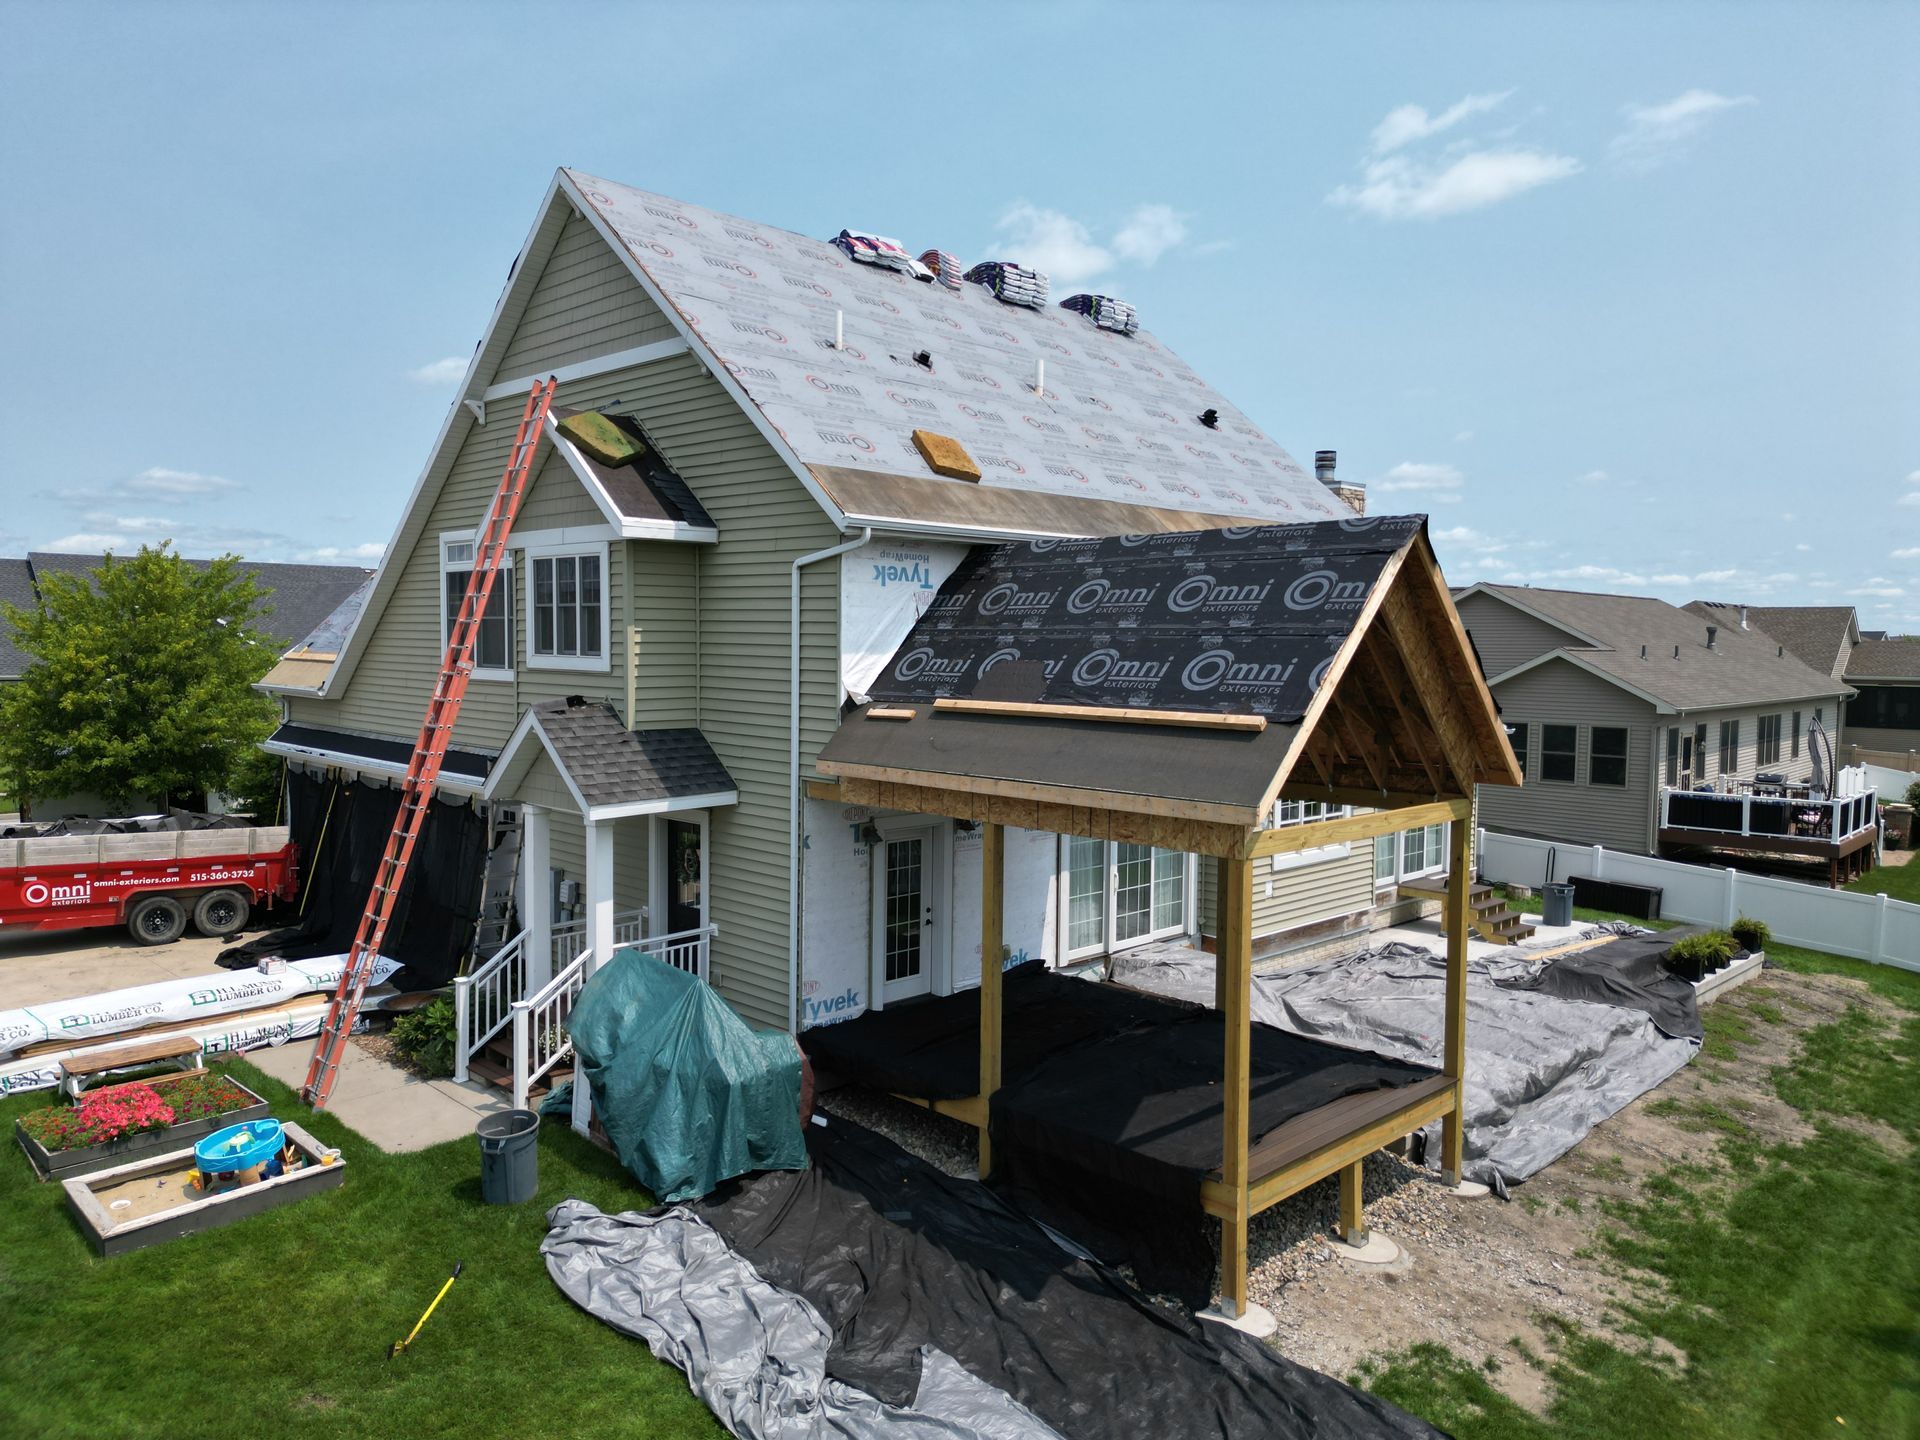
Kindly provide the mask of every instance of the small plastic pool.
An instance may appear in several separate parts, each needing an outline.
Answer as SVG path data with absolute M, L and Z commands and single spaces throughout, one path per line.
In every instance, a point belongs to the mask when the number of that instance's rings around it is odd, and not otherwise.
M 262 1118 L 222 1129 L 198 1142 L 194 1148 L 196 1164 L 204 1174 L 215 1175 L 244 1170 L 267 1163 L 279 1152 L 283 1144 L 282 1124 L 271 1118 Z

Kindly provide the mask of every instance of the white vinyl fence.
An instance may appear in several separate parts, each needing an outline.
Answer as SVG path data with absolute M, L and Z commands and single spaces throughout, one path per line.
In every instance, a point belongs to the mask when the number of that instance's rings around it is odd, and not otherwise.
M 1476 851 L 1480 877 L 1489 882 L 1537 887 L 1549 881 L 1563 882 L 1576 876 L 1662 888 L 1661 918 L 1725 927 L 1742 914 L 1765 922 L 1780 942 L 1920 972 L 1920 905 L 1872 895 L 1833 890 L 1716 867 L 1693 865 L 1588 846 L 1542 841 L 1479 830 Z

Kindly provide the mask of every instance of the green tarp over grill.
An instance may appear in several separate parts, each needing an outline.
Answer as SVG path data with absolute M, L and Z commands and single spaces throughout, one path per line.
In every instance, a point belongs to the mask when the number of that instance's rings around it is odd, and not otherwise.
M 794 1039 L 785 1033 L 754 1031 L 699 977 L 666 964 L 637 946 L 620 950 L 587 981 L 568 1020 L 579 1069 L 589 1083 L 599 1119 L 622 1161 L 663 1204 L 706 1196 L 725 1180 L 758 1170 L 800 1170 L 807 1164 L 800 1118 L 801 1056 Z

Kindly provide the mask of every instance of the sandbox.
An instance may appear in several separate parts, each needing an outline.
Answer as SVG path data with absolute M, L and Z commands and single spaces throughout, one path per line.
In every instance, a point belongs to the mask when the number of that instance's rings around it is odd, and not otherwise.
M 296 1124 L 286 1123 L 283 1136 L 294 1158 L 283 1174 L 246 1183 L 231 1180 L 202 1193 L 188 1187 L 197 1165 L 192 1145 L 98 1173 L 62 1181 L 70 1209 L 102 1257 L 110 1257 L 223 1226 L 343 1184 L 346 1161 Z

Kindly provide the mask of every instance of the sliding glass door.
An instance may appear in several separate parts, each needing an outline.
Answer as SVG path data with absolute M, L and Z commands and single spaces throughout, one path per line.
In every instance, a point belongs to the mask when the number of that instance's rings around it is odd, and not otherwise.
M 1191 858 L 1183 853 L 1124 842 L 1106 842 L 1080 837 L 1062 837 L 1062 874 L 1064 953 L 1068 960 L 1096 955 L 1183 933 L 1187 928 L 1191 899 Z

